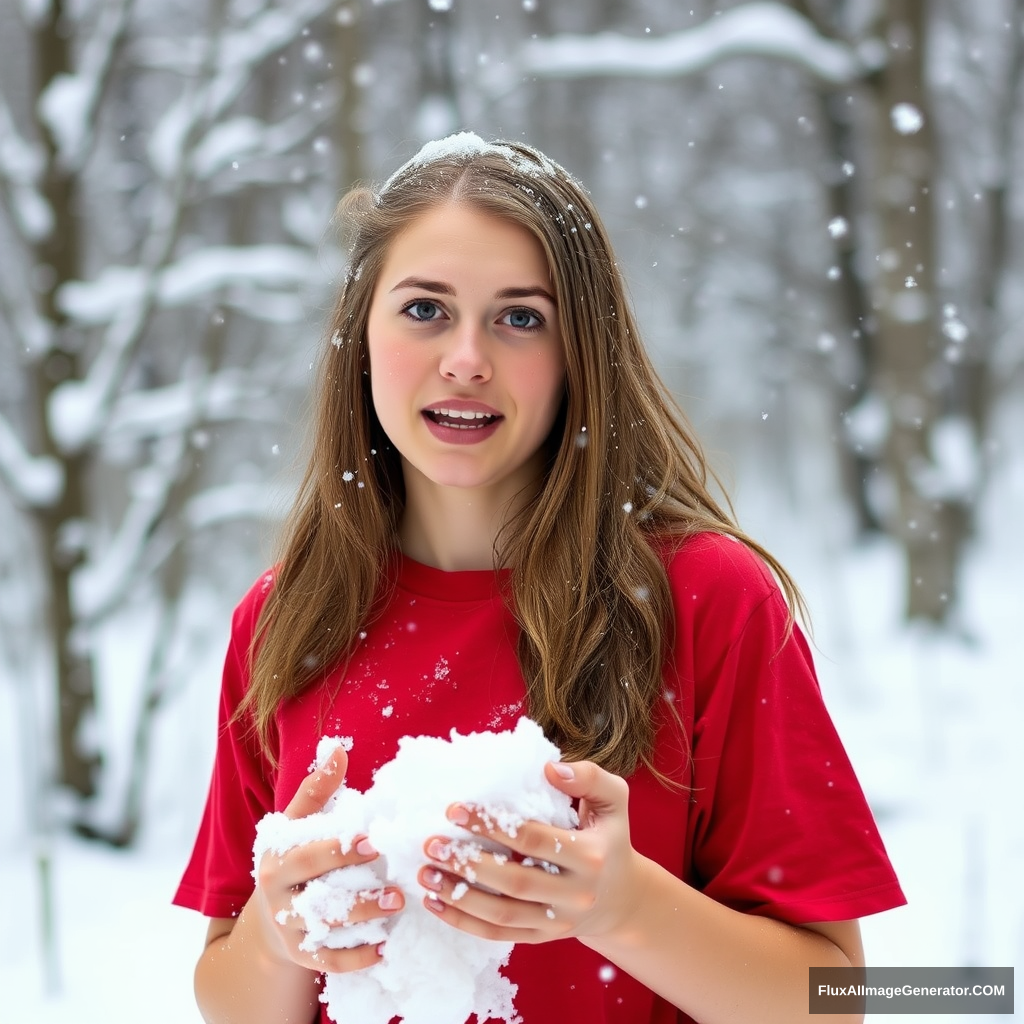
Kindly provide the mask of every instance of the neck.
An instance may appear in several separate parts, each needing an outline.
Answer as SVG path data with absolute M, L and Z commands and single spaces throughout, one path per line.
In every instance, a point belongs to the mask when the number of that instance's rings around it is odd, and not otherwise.
M 473 489 L 438 486 L 406 464 L 405 471 L 406 505 L 399 531 L 399 540 L 402 552 L 412 559 L 446 571 L 491 569 L 496 567 L 494 551 L 496 540 L 503 526 L 537 492 L 531 488 L 512 493 L 502 493 L 500 489 L 490 488 Z

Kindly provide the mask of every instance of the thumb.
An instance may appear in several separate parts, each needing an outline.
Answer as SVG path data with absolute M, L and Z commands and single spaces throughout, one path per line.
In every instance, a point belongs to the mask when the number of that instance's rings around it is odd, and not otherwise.
M 347 769 L 348 757 L 344 748 L 339 745 L 329 756 L 322 766 L 316 769 L 301 782 L 292 799 L 283 812 L 287 818 L 300 818 L 321 811 L 329 799 L 343 783 Z
M 545 777 L 555 788 L 569 796 L 580 801 L 580 813 L 581 823 L 587 828 L 595 823 L 594 818 L 626 813 L 628 801 L 628 786 L 625 780 L 606 771 L 590 761 L 572 762 L 549 762 L 545 767 Z

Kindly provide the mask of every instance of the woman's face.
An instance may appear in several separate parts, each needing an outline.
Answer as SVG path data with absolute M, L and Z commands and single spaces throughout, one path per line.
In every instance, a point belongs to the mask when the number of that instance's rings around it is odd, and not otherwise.
M 395 238 L 385 260 L 371 300 L 367 329 L 372 398 L 380 423 L 402 457 L 405 475 L 415 472 L 437 487 L 494 490 L 494 497 L 509 497 L 538 480 L 544 466 L 543 444 L 555 420 L 564 392 L 565 366 L 554 288 L 541 243 L 525 227 L 465 204 L 447 203 L 422 214 Z

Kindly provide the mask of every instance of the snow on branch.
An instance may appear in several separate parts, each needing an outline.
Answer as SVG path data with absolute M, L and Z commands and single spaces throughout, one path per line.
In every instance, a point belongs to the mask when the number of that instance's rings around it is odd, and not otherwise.
M 130 503 L 121 520 L 117 530 L 101 553 L 74 571 L 71 586 L 71 595 L 76 615 L 81 619 L 95 622 L 124 601 L 131 587 L 138 579 L 138 568 L 145 560 L 150 541 L 154 535 L 167 507 L 169 495 L 177 477 L 182 438 L 169 438 L 156 448 L 154 457 L 147 466 L 135 471 L 130 481 L 132 494 Z
M 52 230 L 54 221 L 52 208 L 37 187 L 46 161 L 41 148 L 25 140 L 18 132 L 12 115 L 4 97 L 0 93 L 0 189 L 3 193 L 13 221 L 22 238 L 29 242 L 35 242 L 47 237 Z
M 241 285 L 256 289 L 299 289 L 322 276 L 315 261 L 305 249 L 293 246 L 269 244 L 249 246 L 209 246 L 183 257 L 153 275 L 144 268 L 110 265 L 94 280 L 89 282 L 73 281 L 62 285 L 57 294 L 58 308 L 69 317 L 83 324 L 94 325 L 108 323 L 117 318 L 126 305 L 140 301 L 148 288 L 154 288 L 157 306 L 174 307 L 189 304 L 206 295 L 230 286 Z
M 818 78 L 836 84 L 854 81 L 868 69 L 863 56 L 846 44 L 821 36 L 810 21 L 785 4 L 773 2 L 754 2 L 732 8 L 698 26 L 656 38 L 632 38 L 613 33 L 602 33 L 590 36 L 564 35 L 532 41 L 525 46 L 515 70 L 545 77 L 629 76 L 660 77 L 683 75 L 702 70 L 723 59 L 735 56 L 766 56 L 791 61 Z
M 269 520 L 274 521 L 282 519 L 290 502 L 291 494 L 284 490 L 276 493 L 265 481 L 248 483 L 242 482 L 217 486 L 198 493 L 187 502 L 184 512 L 184 519 L 192 533 L 221 523 L 245 519 Z
M 76 451 L 97 437 L 112 411 L 115 396 L 128 353 L 136 342 L 153 307 L 183 305 L 230 286 L 245 287 L 255 296 L 269 289 L 296 290 L 321 277 L 317 263 L 304 248 L 281 245 L 231 247 L 225 246 L 203 248 L 160 270 L 114 266 L 108 267 L 93 282 L 68 282 L 57 292 L 58 307 L 68 316 L 84 324 L 109 324 L 103 343 L 86 379 L 65 381 L 53 391 L 47 413 L 51 434 L 64 451 Z M 258 303 L 249 305 L 250 314 L 269 311 L 277 316 L 276 307 Z M 293 304 L 284 311 L 298 312 Z
M 318 116 L 312 117 L 305 108 L 271 124 L 252 116 L 238 116 L 213 125 L 191 153 L 190 166 L 195 178 L 206 181 L 233 163 L 243 159 L 247 162 L 289 154 L 323 128 L 334 114 L 336 96 L 328 92 L 326 97 L 320 97 Z
M 19 351 L 19 358 L 25 355 L 31 358 L 48 350 L 52 335 L 52 326 L 48 320 L 41 315 L 36 306 L 30 288 L 18 288 L 4 275 L 0 275 L 0 315 L 6 322 L 11 333 L 16 340 Z
M 37 114 L 48 130 L 56 148 L 58 161 L 62 167 L 73 171 L 82 167 L 89 152 L 98 110 L 120 48 L 126 37 L 128 24 L 134 0 L 108 0 L 101 7 L 95 29 L 83 47 L 80 65 L 76 72 L 56 74 L 42 91 L 37 103 Z
M 177 102 L 169 107 L 154 128 L 148 146 L 150 162 L 156 172 L 164 178 L 173 178 L 184 155 L 205 127 L 218 122 L 252 80 L 254 69 L 267 58 L 295 41 L 309 23 L 334 6 L 334 0 L 297 0 L 292 3 L 266 9 L 243 26 L 228 28 L 221 34 L 212 52 L 207 55 L 208 66 L 214 70 L 200 87 L 186 90 Z
M 154 438 L 189 431 L 201 423 L 245 419 L 266 422 L 266 411 L 264 400 L 268 398 L 267 388 L 253 385 L 237 369 L 224 369 L 201 381 L 182 380 L 163 387 L 128 393 L 119 397 L 108 423 L 109 436 L 123 438 Z
M 25 449 L 16 433 L 7 420 L 0 414 L 0 477 L 19 501 L 31 507 L 50 507 L 60 498 L 64 483 L 63 468 L 57 460 L 49 456 L 32 456 Z

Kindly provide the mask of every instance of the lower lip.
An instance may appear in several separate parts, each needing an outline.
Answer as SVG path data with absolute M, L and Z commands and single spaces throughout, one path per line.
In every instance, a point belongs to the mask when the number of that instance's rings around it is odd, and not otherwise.
M 483 426 L 463 427 L 452 427 L 436 422 L 429 415 L 423 414 L 423 419 L 430 433 L 439 440 L 449 444 L 460 445 L 470 445 L 479 443 L 489 438 L 496 432 L 502 421 L 500 417 Z

